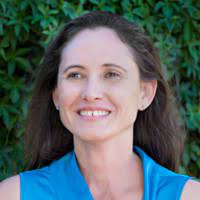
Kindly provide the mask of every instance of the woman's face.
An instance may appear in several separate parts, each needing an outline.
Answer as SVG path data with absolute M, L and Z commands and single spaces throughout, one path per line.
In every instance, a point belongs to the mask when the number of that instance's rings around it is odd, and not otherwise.
M 118 37 L 115 32 L 107 28 L 100 27 L 93 30 L 86 29 L 77 34 L 64 48 L 62 52 L 59 68 L 57 87 L 53 93 L 54 104 L 59 107 L 60 117 L 63 124 L 74 136 L 86 141 L 98 141 L 105 140 L 118 134 L 122 134 L 125 132 L 133 132 L 133 127 L 138 111 L 142 105 L 142 100 L 144 93 L 142 87 L 142 83 L 139 78 L 139 73 L 138 68 L 129 49 Z

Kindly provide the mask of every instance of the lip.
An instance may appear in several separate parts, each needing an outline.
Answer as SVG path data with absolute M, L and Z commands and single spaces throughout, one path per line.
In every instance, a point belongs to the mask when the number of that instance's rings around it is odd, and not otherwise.
M 100 119 L 100 121 L 107 118 L 111 115 L 111 113 L 110 111 L 107 115 L 97 116 L 92 116 L 82 115 L 78 114 L 78 115 L 80 118 L 81 119 L 85 121 L 99 121 Z

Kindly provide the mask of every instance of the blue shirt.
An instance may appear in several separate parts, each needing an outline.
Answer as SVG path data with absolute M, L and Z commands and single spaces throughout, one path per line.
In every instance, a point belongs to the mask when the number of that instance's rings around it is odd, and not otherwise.
M 74 150 L 73 150 L 58 160 L 54 161 L 48 166 L 38 169 L 20 173 L 20 200 L 87 200 L 94 200 L 88 186 L 83 176 L 80 171 L 76 160 L 76 156 Z M 143 170 L 144 178 L 144 187 L 143 200 L 167 200 L 171 199 L 176 200 L 180 199 L 181 193 L 186 182 L 191 177 L 184 175 L 178 174 L 167 169 L 163 167 L 157 163 L 145 153 L 142 149 L 138 147 L 134 147 L 134 152 L 138 154 L 142 161 Z

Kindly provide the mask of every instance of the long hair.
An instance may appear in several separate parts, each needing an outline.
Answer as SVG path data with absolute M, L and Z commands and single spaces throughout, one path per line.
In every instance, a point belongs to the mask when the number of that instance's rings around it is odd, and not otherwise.
M 35 88 L 33 92 L 32 99 L 28 116 L 27 127 L 25 135 L 26 143 L 26 149 L 28 164 L 26 169 L 33 169 L 48 165 L 53 161 L 61 157 L 74 148 L 73 143 L 73 134 L 63 126 L 59 117 L 59 113 L 55 108 L 52 98 L 52 93 L 56 86 L 57 82 L 58 67 L 60 62 L 61 55 L 63 47 L 78 33 L 85 29 L 94 29 L 98 27 L 106 27 L 112 29 L 118 36 L 132 51 L 134 58 L 139 69 L 140 78 L 146 81 L 157 80 L 157 90 L 153 101 L 149 107 L 143 111 L 139 111 L 134 126 L 133 135 L 134 133 L 134 145 L 138 146 L 161 165 L 174 171 L 177 171 L 183 147 L 182 127 L 180 125 L 179 120 L 174 103 L 174 99 L 170 91 L 167 83 L 164 79 L 161 69 L 159 57 L 157 52 L 151 41 L 141 28 L 135 24 L 116 14 L 110 12 L 100 11 L 95 11 L 81 16 L 73 20 L 66 24 L 50 44 L 44 56 L 43 62 L 40 66 Z

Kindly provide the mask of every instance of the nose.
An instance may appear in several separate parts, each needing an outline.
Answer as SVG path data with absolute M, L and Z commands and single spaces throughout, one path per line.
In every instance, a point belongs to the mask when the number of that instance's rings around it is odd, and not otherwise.
M 92 102 L 98 100 L 102 99 L 103 97 L 103 95 L 100 82 L 98 80 L 94 79 L 95 80 L 88 80 L 85 84 L 81 93 L 81 97 L 83 100 Z

